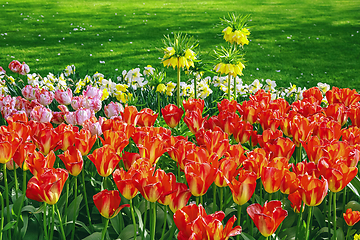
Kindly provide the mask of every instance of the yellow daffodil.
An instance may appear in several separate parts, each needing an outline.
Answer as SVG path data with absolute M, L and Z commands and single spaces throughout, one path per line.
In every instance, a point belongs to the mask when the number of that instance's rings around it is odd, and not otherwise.
M 159 84 L 156 89 L 156 92 L 165 93 L 166 89 L 166 86 L 163 84 Z
M 101 99 L 102 101 L 108 98 L 109 97 L 109 93 L 106 87 L 105 89 L 104 87 L 102 97 Z

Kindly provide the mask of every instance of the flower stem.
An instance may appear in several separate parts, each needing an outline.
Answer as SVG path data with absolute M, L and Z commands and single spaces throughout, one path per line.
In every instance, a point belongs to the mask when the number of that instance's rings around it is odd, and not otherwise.
M 310 225 L 311 221 L 312 213 L 313 206 L 310 206 L 308 214 L 306 229 L 306 236 L 305 240 L 308 240 L 309 239 L 310 229 Z
M 177 63 L 178 61 L 177 70 L 177 106 L 180 107 L 180 65 L 179 61 L 180 63 L 180 59 L 178 56 Z
M 331 239 L 331 210 L 332 198 L 333 192 L 330 191 L 330 194 L 328 196 L 328 239 Z
M 3 164 L 3 173 L 4 177 L 5 193 L 6 198 L 5 201 L 6 199 L 7 216 L 7 220 L 10 224 L 11 218 L 10 220 L 11 214 L 10 216 L 9 199 L 9 192 L 7 178 L 6 164 Z M 8 233 L 9 239 L 13 239 L 11 237 L 11 229 L 9 229 Z
M 197 78 L 195 75 L 194 80 L 194 98 L 197 99 Z
M 242 205 L 238 205 L 238 214 L 237 225 L 240 226 L 241 224 L 241 217 Z M 241 239 L 240 238 L 240 235 L 237 235 L 237 240 Z
M 85 204 L 88 220 L 90 227 L 91 232 L 94 232 L 94 229 L 92 224 L 91 221 L 90 211 L 89 210 L 87 196 L 86 191 L 85 180 L 85 176 L 84 178 L 85 174 L 83 169 L 82 171 L 82 181 L 84 196 Z
M 49 239 L 52 240 L 53 238 L 54 229 L 55 215 L 55 207 L 56 206 L 52 205 L 52 220 L 50 230 L 50 235 Z
M 105 236 L 107 229 L 109 221 L 109 219 L 106 219 L 105 226 L 102 232 L 101 240 L 104 240 L 105 238 Z
M 345 240 L 348 240 L 349 238 L 350 233 L 352 226 L 348 226 L 347 233 Z M 330 238 L 329 237 L 329 239 L 330 239 Z
M 44 201 L 44 205 L 43 220 L 43 224 L 44 230 L 45 240 L 48 240 L 48 232 L 46 222 L 47 224 L 46 218 L 47 220 L 46 215 L 47 209 L 47 205 Z
M 0 192 L 1 208 L 1 216 L 0 231 L 0 240 L 2 240 L 3 236 L 3 232 L 4 218 L 4 199 L 1 192 Z
M 304 206 L 301 200 L 300 206 L 301 206 L 298 220 L 297 225 L 295 239 L 296 240 L 298 239 L 300 232 L 301 225 L 302 221 L 302 215 L 304 208 Z
M 333 237 L 334 235 L 334 240 L 338 239 L 337 238 L 336 233 L 337 226 L 336 219 L 336 192 L 334 192 L 333 195 L 333 221 L 334 233 Z
M 215 183 L 213 183 L 213 211 L 214 213 L 217 209 L 216 208 L 216 191 L 217 185 L 216 187 Z
M 67 212 L 68 206 L 69 190 L 69 181 L 67 181 L 65 182 L 66 190 L 66 197 L 64 211 L 64 222 L 67 222 Z
M 15 231 L 17 231 L 18 223 L 20 218 L 21 212 L 23 205 L 26 193 L 26 171 L 23 171 L 23 179 L 22 196 L 22 200 L 20 204 L 19 210 L 17 216 L 15 228 Z M 1 237 L 0 239 L 1 240 Z
M 237 85 L 236 81 L 236 77 L 234 77 L 234 99 L 236 102 L 237 98 L 237 94 L 236 89 Z
M 166 204 L 164 207 L 164 222 L 163 229 L 162 233 L 161 240 L 165 239 L 164 238 L 166 227 L 167 217 L 168 207 Z
M 300 143 L 299 147 L 296 147 L 296 163 L 302 162 L 301 161 L 301 147 L 302 147 Z
M 145 203 L 144 216 L 144 223 L 143 227 L 142 240 L 144 239 L 145 235 L 146 228 L 147 216 L 147 202 L 145 199 Z
M 200 198 L 200 204 L 203 205 L 203 195 L 201 195 Z
M 228 75 L 228 99 L 230 102 L 231 96 L 230 92 L 231 84 L 231 77 L 232 76 Z
M 55 204 L 54 203 L 53 208 L 56 207 L 56 211 L 58 215 L 59 222 L 61 233 L 63 240 L 66 240 L 65 231 L 64 233 L 63 225 L 60 213 L 57 205 Z M 74 217 L 75 215 L 75 210 L 74 212 Z M 75 220 L 75 217 L 74 218 Z
M 133 222 L 134 228 L 134 240 L 136 240 L 137 232 L 137 228 L 135 216 L 134 212 L 134 208 L 133 203 L 131 198 L 130 201 L 130 208 Z
M 160 108 L 160 94 L 161 93 L 157 92 L 157 96 L 158 110 L 159 115 L 161 113 Z
M 223 207 L 223 195 L 224 195 L 223 191 L 224 191 L 223 187 L 218 188 L 220 189 L 220 199 L 219 200 L 220 204 L 219 202 L 220 206 L 220 211 L 222 211 Z
M 77 197 L 77 178 L 75 175 L 74 184 L 74 204 L 75 202 L 74 206 L 73 215 L 72 232 L 71 239 L 72 240 L 74 239 L 75 231 L 75 225 L 76 217 L 77 217 L 75 213 L 76 213 L 76 207 L 77 203 L 76 205 Z
M 150 240 L 155 240 L 155 236 L 156 224 L 156 200 L 152 205 L 153 214 L 151 215 L 153 215 L 151 227 L 152 228 L 150 234 Z
M 18 191 L 19 189 L 17 177 L 16 166 L 16 164 L 14 160 L 11 161 L 13 161 L 14 173 L 15 189 L 16 198 L 18 198 Z

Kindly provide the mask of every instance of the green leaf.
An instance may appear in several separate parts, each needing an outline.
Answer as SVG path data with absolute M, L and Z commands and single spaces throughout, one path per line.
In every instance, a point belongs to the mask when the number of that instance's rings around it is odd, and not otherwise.
M 3 229 L 2 231 L 4 231 L 2 232 L 6 231 L 10 229 L 15 225 L 16 221 L 12 221 L 8 223 L 7 223 Z
M 20 231 L 20 232 L 22 236 L 23 239 L 27 231 L 28 225 L 28 215 L 29 214 L 25 213 L 23 214 L 22 215 L 23 222 L 23 226 Z
M 347 185 L 358 198 L 360 199 L 360 180 L 358 176 L 354 176 L 356 177 Z
M 76 224 L 80 226 L 87 232 L 90 234 L 91 234 L 91 232 L 87 226 L 86 225 L 86 224 L 80 221 L 75 221 L 75 225 Z
M 336 231 L 336 239 L 339 240 L 345 240 L 345 238 L 344 233 L 342 228 L 338 228 Z
M 121 232 L 119 236 L 120 239 L 122 240 L 126 240 L 133 239 L 134 237 L 134 225 L 132 224 L 128 225 L 127 225 Z
M 318 207 L 314 207 L 313 209 L 313 213 L 317 221 L 320 226 L 320 228 L 322 228 L 326 226 L 325 222 L 325 218 L 323 214 L 319 208 Z
M 250 235 L 244 232 L 242 232 L 240 236 L 245 240 L 257 240 L 254 238 Z
M 138 225 L 140 230 L 142 231 L 144 230 L 144 226 L 140 211 L 139 210 L 138 208 L 134 207 L 134 210 L 138 218 Z
M 101 232 L 96 232 L 92 234 L 85 238 L 82 239 L 84 240 L 97 240 L 101 239 Z

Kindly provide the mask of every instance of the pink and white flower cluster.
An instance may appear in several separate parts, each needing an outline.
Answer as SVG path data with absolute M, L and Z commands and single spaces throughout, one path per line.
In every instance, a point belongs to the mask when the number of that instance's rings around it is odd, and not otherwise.
M 14 61 L 10 62 L 9 66 L 8 66 L 11 71 L 15 73 L 18 73 L 22 75 L 25 75 L 30 72 L 30 69 L 28 65 L 24 62 L 22 64 L 17 60 L 12 60 Z

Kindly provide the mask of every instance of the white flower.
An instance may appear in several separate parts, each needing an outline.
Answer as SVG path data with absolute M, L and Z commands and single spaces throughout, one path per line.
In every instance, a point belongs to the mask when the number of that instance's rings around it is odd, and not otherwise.
M 330 85 L 328 84 L 319 82 L 317 85 L 317 86 L 324 95 L 327 91 L 331 90 L 330 89 Z
M 266 85 L 264 89 L 265 91 L 269 91 L 273 92 L 275 91 L 275 87 L 277 86 L 275 81 L 269 80 L 271 79 L 267 79 L 265 80 L 267 85 Z

